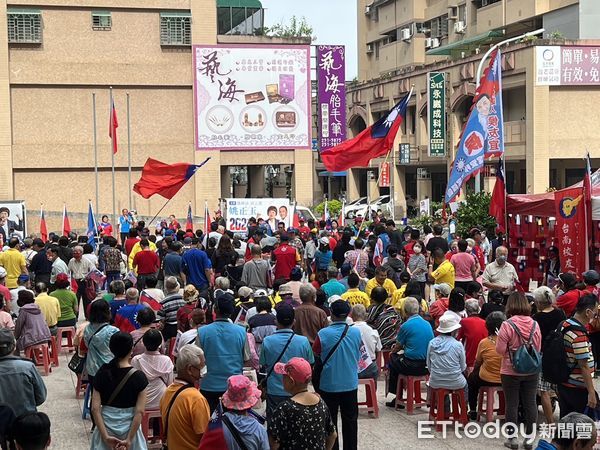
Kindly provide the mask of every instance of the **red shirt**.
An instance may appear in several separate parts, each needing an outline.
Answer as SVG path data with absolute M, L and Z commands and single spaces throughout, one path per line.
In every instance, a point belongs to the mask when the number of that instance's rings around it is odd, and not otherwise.
M 595 295 L 600 297 L 600 288 L 599 288 L 596 286 L 586 286 L 586 287 L 583 292 L 584 294 L 587 293 L 591 293 Z
M 112 236 L 113 230 L 113 228 L 111 224 L 109 223 L 100 223 L 98 227 L 101 234 L 105 235 L 106 236 Z
M 480 246 L 476 245 L 473 249 L 474 256 L 475 256 L 480 266 L 480 270 L 482 271 L 484 270 L 486 265 L 485 260 L 484 253 Z
M 310 231 L 309 227 L 305 225 L 305 226 L 298 227 L 298 231 L 301 238 L 302 239 L 306 241 L 308 239 L 310 232 Z
M 158 257 L 154 251 L 150 250 L 142 250 L 136 254 L 133 260 L 133 266 L 137 268 L 137 273 L 141 275 L 155 274 L 159 270 L 160 266 L 160 262 Z
M 128 237 L 125 241 L 124 245 L 126 253 L 128 257 L 136 243 L 140 241 L 141 240 L 137 237 L 134 238 Z
M 4 308 L 10 310 L 11 296 L 10 290 L 4 285 L 0 285 L 0 294 L 4 297 L 5 305 L 6 306 L 8 306 L 8 308 Z
M 275 267 L 275 272 L 274 274 L 275 280 L 282 278 L 289 280 L 291 271 L 297 264 L 297 252 L 295 248 L 287 244 L 282 244 L 273 251 L 274 258 L 276 262 Z
M 486 327 L 485 320 L 477 316 L 471 316 L 461 320 L 461 328 L 460 328 L 457 336 L 457 340 L 462 341 L 465 347 L 466 359 L 467 367 L 473 367 L 475 362 L 478 346 L 481 340 L 486 338 L 489 335 Z
M 559 297 L 556 302 L 557 306 L 563 310 L 567 318 L 571 317 L 580 298 L 585 294 L 581 291 L 574 289 L 565 293 Z
M 255 245 L 256 243 L 253 238 L 251 238 L 247 241 L 247 245 L 245 255 L 245 262 L 248 262 L 253 259 L 252 258 L 251 249 L 252 245 Z

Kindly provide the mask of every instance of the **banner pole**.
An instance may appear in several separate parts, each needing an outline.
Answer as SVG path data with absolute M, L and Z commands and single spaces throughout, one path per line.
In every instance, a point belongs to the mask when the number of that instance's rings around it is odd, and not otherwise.
M 111 154 L 112 176 L 112 194 L 113 224 L 116 224 L 117 220 L 116 211 L 116 196 L 115 173 L 114 146 L 115 132 L 113 117 L 113 98 L 112 87 L 109 88 L 110 95 L 109 110 L 109 117 L 111 132 Z
M 95 183 L 95 201 L 96 211 L 100 210 L 99 209 L 99 179 L 98 166 L 97 143 L 97 132 L 96 109 L 96 94 L 92 93 L 93 119 L 93 139 L 94 161 Z
M 163 210 L 171 200 L 172 199 L 168 199 L 164 204 L 154 216 L 148 223 L 149 228 L 151 225 L 157 217 Z
M 131 153 L 131 144 L 130 121 L 130 96 L 128 92 L 126 95 L 127 117 L 127 136 L 128 144 L 127 142 L 128 148 L 128 175 L 129 205 L 129 209 L 131 209 L 133 205 L 132 198 L 132 176 Z

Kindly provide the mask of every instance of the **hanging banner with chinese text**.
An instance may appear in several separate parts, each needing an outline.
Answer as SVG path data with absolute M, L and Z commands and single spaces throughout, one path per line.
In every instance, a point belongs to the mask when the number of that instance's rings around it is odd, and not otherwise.
M 445 109 L 446 105 L 445 86 L 445 73 L 441 72 L 428 72 L 428 101 L 427 105 L 428 109 L 429 138 L 428 147 L 428 157 L 446 157 L 446 116 Z
M 379 183 L 379 187 L 390 187 L 390 163 L 388 162 L 384 162 L 380 164 Z
M 560 190 L 555 192 L 556 221 L 556 237 L 558 241 L 560 253 L 561 270 L 564 272 L 573 272 L 577 277 L 587 269 L 586 264 L 586 256 L 588 249 L 586 242 L 586 233 L 585 202 L 583 196 L 583 187 Z
M 400 143 L 399 146 L 399 156 L 398 160 L 400 165 L 406 165 L 410 164 L 411 160 L 410 155 L 410 144 L 406 143 Z
M 318 108 L 319 120 L 319 147 L 322 152 L 338 145 L 346 139 L 346 107 L 345 84 L 345 46 L 319 45 L 317 49 Z
M 600 85 L 600 47 L 596 46 L 536 46 L 536 75 L 535 77 L 537 85 Z
M 193 46 L 194 68 L 194 86 L 196 133 L 197 150 L 311 149 L 310 80 L 310 46 L 285 45 L 277 46 L 229 44 L 214 46 L 201 45 Z

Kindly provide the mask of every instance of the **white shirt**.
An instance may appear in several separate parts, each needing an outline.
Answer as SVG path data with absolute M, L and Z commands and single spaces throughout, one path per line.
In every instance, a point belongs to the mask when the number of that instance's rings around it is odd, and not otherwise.
M 83 254 L 82 257 L 88 260 L 93 263 L 97 268 L 98 264 L 98 258 L 95 254 L 91 253 L 93 254 Z
M 208 239 L 212 238 L 216 238 L 216 242 L 215 249 L 217 247 L 222 236 L 223 235 L 216 231 L 212 231 L 208 234 L 208 238 L 205 234 L 203 241 L 203 245 L 206 250 L 208 247 Z
M 177 339 L 175 355 L 176 356 L 179 352 L 183 346 L 194 342 L 198 334 L 197 328 L 193 328 L 189 330 L 179 335 L 178 335 Z
M 364 321 L 358 321 L 354 323 L 354 327 L 359 329 L 361 333 L 362 340 L 369 355 L 372 361 L 376 361 L 376 352 L 382 351 L 382 345 L 378 331 L 374 329 Z

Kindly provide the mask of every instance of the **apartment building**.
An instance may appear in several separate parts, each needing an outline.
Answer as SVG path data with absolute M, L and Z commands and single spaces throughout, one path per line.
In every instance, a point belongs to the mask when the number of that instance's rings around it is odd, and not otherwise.
M 163 213 L 185 217 L 189 201 L 197 215 L 203 216 L 205 200 L 213 210 L 219 199 L 232 196 L 291 196 L 303 204 L 311 204 L 313 188 L 313 151 L 288 147 L 284 150 L 256 148 L 252 150 L 222 149 L 198 150 L 195 143 L 195 123 L 193 45 L 246 45 L 254 47 L 308 43 L 261 36 L 255 31 L 263 26 L 263 9 L 259 0 L 1 0 L 0 6 L 0 200 L 23 199 L 35 211 L 42 202 L 46 211 L 61 211 L 65 202 L 70 212 L 86 212 L 88 200 L 95 198 L 93 95 L 95 93 L 96 137 L 100 189 L 98 214 L 112 214 L 111 142 L 108 135 L 109 113 L 109 88 L 112 87 L 118 119 L 118 151 L 115 156 L 117 213 L 123 208 L 137 209 L 139 215 L 154 215 L 165 202 L 158 195 L 146 201 L 135 193 L 129 202 L 128 146 L 131 150 L 132 182 L 137 181 L 145 160 L 150 157 L 169 163 L 180 162 L 199 163 L 207 157 L 212 158 L 171 202 Z M 57 220 L 49 224 L 50 229 L 60 229 Z M 129 120 L 127 114 L 127 94 L 129 98 Z
M 495 43 L 543 28 L 543 35 L 521 39 L 502 48 L 504 127 L 508 192 L 513 193 L 539 193 L 551 188 L 560 188 L 580 180 L 583 173 L 583 155 L 590 150 L 595 168 L 600 164 L 600 144 L 596 136 L 594 123 L 600 95 L 600 81 L 596 75 L 600 67 L 597 55 L 600 48 L 600 4 L 590 0 L 358 0 L 359 77 L 348 85 L 347 99 L 349 135 L 355 135 L 374 122 L 414 86 L 414 94 L 409 104 L 406 118 L 389 159 L 391 164 L 390 187 L 377 186 L 382 159 L 372 161 L 370 167 L 350 170 L 347 174 L 348 198 L 392 193 L 395 200 L 396 217 L 404 217 L 407 207 L 427 197 L 438 202 L 443 198 L 455 148 L 472 103 L 478 66 L 484 53 Z M 430 150 L 428 107 L 428 75 L 430 71 L 445 74 L 445 90 L 443 152 Z M 493 187 L 496 161 L 489 161 L 485 168 L 481 186 L 487 190 Z M 551 70 L 556 78 L 548 77 Z

